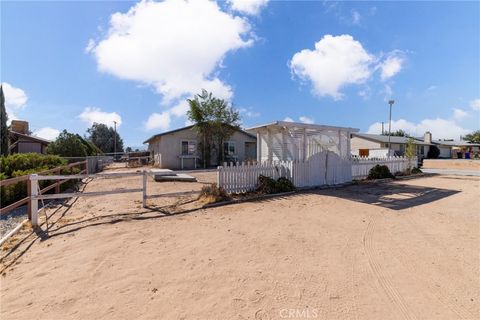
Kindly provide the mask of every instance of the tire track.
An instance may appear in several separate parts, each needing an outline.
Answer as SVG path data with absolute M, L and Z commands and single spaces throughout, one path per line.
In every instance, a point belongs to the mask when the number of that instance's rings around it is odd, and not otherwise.
M 408 262 L 407 259 L 400 259 L 399 260 L 406 269 L 416 278 L 419 283 L 421 283 L 428 288 L 433 295 L 444 305 L 445 305 L 461 319 L 464 320 L 469 320 L 477 318 L 463 307 L 451 302 L 456 299 L 453 296 L 444 294 L 437 286 L 431 284 L 431 282 L 422 277 L 418 276 L 416 271 L 417 269 L 413 264 Z M 418 226 L 418 224 L 412 221 L 411 217 L 407 217 L 407 221 L 411 227 L 410 230 L 414 229 L 423 231 L 424 230 Z M 401 246 L 396 245 L 396 249 L 400 251 L 402 257 L 407 257 L 408 255 Z M 421 236 L 425 242 L 429 242 L 431 244 L 439 244 L 424 236 L 424 232 L 422 232 Z
M 378 217 L 373 217 L 368 224 L 363 237 L 363 243 L 364 251 L 367 257 L 372 273 L 377 280 L 381 288 L 395 309 L 403 319 L 410 320 L 415 320 L 416 318 L 406 304 L 404 300 L 391 281 L 391 277 L 386 270 L 384 270 L 378 262 L 378 254 L 374 246 L 373 235 L 375 230 L 375 226 L 377 222 Z

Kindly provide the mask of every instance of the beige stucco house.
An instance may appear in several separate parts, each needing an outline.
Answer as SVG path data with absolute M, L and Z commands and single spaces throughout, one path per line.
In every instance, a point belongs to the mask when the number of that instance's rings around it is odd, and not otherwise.
M 201 167 L 200 150 L 198 150 L 200 143 L 198 135 L 192 125 L 189 126 L 157 134 L 149 138 L 143 143 L 148 143 L 148 149 L 151 153 L 153 157 L 155 165 L 161 168 L 176 169 L 192 169 Z M 239 162 L 256 160 L 256 137 L 242 130 L 237 130 L 228 140 L 224 142 L 223 149 L 219 152 L 224 152 L 224 160 Z M 220 164 L 217 162 L 219 150 L 213 148 L 211 156 L 211 161 L 210 166 L 215 166 Z
M 388 155 L 389 145 L 389 137 L 385 135 L 358 133 L 351 133 L 351 152 L 353 156 L 372 157 L 385 157 Z M 390 139 L 390 149 L 391 155 L 399 156 L 403 156 L 405 152 L 409 137 L 391 136 Z M 432 142 L 431 135 L 428 131 L 423 139 L 413 138 L 413 142 L 416 146 L 417 155 L 420 159 L 426 157 Z

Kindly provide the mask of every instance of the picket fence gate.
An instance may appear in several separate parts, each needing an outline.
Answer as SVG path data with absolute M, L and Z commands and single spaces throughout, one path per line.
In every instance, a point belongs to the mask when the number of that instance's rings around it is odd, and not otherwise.
M 352 180 L 350 159 L 343 159 L 332 152 L 321 152 L 312 156 L 306 161 L 277 161 L 257 163 L 226 163 L 218 169 L 217 184 L 229 193 L 241 193 L 251 191 L 256 189 L 258 181 L 260 175 L 267 176 L 277 180 L 280 177 L 285 177 L 292 181 L 297 188 L 304 188 L 345 183 Z
M 297 188 L 302 188 L 317 187 L 327 185 L 336 185 L 350 182 L 354 179 L 358 180 L 366 178 L 371 168 L 378 164 L 381 165 L 387 165 L 392 173 L 402 172 L 410 168 L 417 167 L 417 159 L 415 158 L 410 160 L 404 157 L 378 158 L 342 158 L 332 152 L 318 152 L 305 161 L 276 161 L 259 163 L 255 162 L 231 163 L 226 163 L 222 166 L 218 167 L 217 178 L 217 185 L 229 193 L 242 193 L 252 191 L 256 189 L 258 181 L 260 175 L 267 176 L 274 179 L 281 177 L 285 177 L 292 181 Z

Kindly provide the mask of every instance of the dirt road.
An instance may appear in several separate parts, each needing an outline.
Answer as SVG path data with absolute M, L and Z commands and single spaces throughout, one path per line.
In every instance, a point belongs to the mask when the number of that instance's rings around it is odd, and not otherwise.
M 59 221 L 63 207 L 51 219 L 50 231 L 36 235 L 20 234 L 17 241 L 23 241 L 15 251 L 4 250 L 1 269 L 8 267 L 1 278 L 1 319 L 369 319 L 477 319 L 480 312 L 480 262 L 479 177 L 436 176 L 379 184 L 355 185 L 343 188 L 300 193 L 291 196 L 171 215 L 141 209 L 134 194 L 78 199 Z M 198 190 L 202 184 L 157 183 L 156 190 Z M 86 186 L 91 191 L 109 187 L 99 180 Z M 137 182 L 129 178 L 120 183 L 125 187 Z M 189 209 L 196 207 L 192 199 Z M 152 204 L 163 207 L 161 202 Z

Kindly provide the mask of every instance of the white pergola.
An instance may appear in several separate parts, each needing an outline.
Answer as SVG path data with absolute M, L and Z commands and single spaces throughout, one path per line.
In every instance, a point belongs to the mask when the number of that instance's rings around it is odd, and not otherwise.
M 303 161 L 307 160 L 314 154 L 324 151 L 330 151 L 335 153 L 342 158 L 350 157 L 350 134 L 359 131 L 359 129 L 344 127 L 300 123 L 281 121 L 277 121 L 272 123 L 258 126 L 247 129 L 246 132 L 255 133 L 257 137 L 257 161 L 261 162 L 266 161 L 284 161 L 299 160 Z

